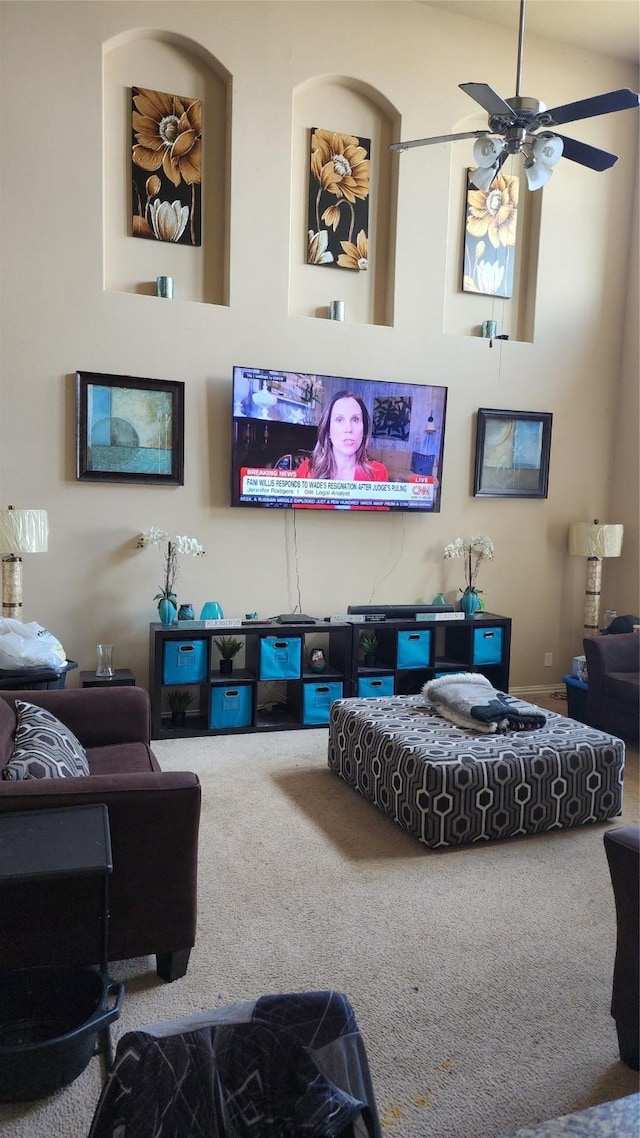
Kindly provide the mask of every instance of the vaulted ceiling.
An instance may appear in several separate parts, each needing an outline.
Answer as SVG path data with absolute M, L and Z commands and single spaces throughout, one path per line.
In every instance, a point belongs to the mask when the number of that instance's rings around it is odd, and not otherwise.
M 637 0 L 528 0 L 525 11 L 525 34 L 573 45 L 590 51 L 620 59 L 631 63 L 640 64 L 640 5 Z M 421 0 L 432 7 L 513 29 L 516 43 L 519 21 L 519 0 Z

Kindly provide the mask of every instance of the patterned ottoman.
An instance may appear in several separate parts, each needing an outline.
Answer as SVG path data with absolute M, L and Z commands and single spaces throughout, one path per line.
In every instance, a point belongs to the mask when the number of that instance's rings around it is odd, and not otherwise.
M 540 832 L 611 819 L 621 812 L 625 745 L 620 739 L 549 711 L 544 728 L 525 732 L 475 735 L 428 711 L 422 695 L 367 699 L 341 699 L 330 705 L 328 766 L 364 797 L 426 845 L 432 848 Z

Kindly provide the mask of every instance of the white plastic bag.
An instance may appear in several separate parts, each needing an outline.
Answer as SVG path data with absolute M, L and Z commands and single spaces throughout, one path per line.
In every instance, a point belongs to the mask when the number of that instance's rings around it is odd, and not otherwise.
M 0 618 L 0 669 L 14 671 L 34 667 L 49 667 L 59 671 L 66 663 L 66 655 L 63 646 L 47 629 L 35 622 L 23 622 L 8 618 Z

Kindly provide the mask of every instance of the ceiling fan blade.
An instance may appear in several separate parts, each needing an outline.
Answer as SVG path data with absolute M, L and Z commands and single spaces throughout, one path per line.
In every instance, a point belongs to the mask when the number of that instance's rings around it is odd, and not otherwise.
M 563 140 L 563 157 L 599 172 L 610 168 L 618 161 L 618 156 L 614 154 L 588 145 L 582 142 L 558 134 L 555 136 Z
M 400 142 L 389 144 L 388 150 L 400 152 L 411 148 L 447 142 L 469 138 L 475 138 L 482 137 L 489 134 L 489 130 L 477 130 L 475 131 L 437 136 L 409 141 Z
M 603 94 L 553 108 L 540 113 L 536 120 L 545 126 L 551 126 L 579 120 L 600 115 L 638 107 L 640 103 L 640 97 L 637 93 L 625 88 Z
M 494 116 L 507 116 L 511 121 L 515 119 L 513 110 L 489 85 L 482 83 L 464 83 L 459 85 L 460 88 L 486 110 L 489 115 Z

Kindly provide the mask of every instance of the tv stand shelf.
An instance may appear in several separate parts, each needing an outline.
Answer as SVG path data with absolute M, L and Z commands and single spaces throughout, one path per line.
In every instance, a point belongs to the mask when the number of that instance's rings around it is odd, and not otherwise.
M 318 719 L 328 723 L 328 699 L 351 694 L 350 674 L 352 649 L 352 626 L 346 622 L 284 623 L 280 620 L 217 625 L 204 621 L 179 622 L 170 626 L 154 623 L 150 625 L 150 665 L 149 686 L 152 708 L 152 738 L 164 738 L 310 727 L 319 725 Z M 220 654 L 214 642 L 223 637 L 231 637 L 241 641 L 241 649 L 233 661 L 232 671 L 224 675 L 220 670 Z M 191 698 L 183 725 L 174 725 L 167 701 L 171 691 L 189 690 Z M 309 667 L 309 654 L 314 649 L 321 649 L 325 659 L 325 670 L 318 672 Z M 264 640 L 284 647 L 282 654 L 264 658 Z M 291 648 L 291 661 L 287 657 L 287 646 Z
M 149 687 L 152 707 L 152 735 L 153 739 L 294 729 L 327 725 L 330 701 L 343 697 L 418 693 L 428 679 L 458 671 L 479 671 L 497 688 L 508 692 L 510 655 L 511 619 L 483 612 L 471 618 L 440 617 L 436 620 L 397 619 L 369 620 L 365 622 L 335 621 L 284 624 L 271 621 L 216 625 L 201 621 L 179 622 L 171 626 L 151 623 Z M 242 646 L 230 674 L 220 673 L 220 655 L 214 641 L 224 636 L 237 638 Z M 167 698 L 172 691 L 187 689 L 192 697 L 182 725 L 173 724 Z M 285 663 L 285 676 L 276 675 L 282 661 L 271 662 L 270 645 L 261 644 L 264 639 L 293 650 L 294 662 Z M 327 665 L 321 673 L 309 667 L 310 651 L 321 648 Z M 376 636 L 375 656 L 365 661 L 360 638 Z

